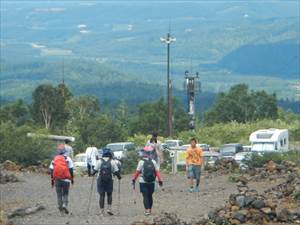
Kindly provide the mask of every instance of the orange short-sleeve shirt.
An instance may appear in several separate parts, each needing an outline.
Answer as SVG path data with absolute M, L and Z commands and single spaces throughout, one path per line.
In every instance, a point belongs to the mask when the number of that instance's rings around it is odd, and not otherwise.
M 203 152 L 201 148 L 197 147 L 195 147 L 195 148 L 189 147 L 186 152 L 186 164 L 189 165 L 202 165 L 203 159 Z

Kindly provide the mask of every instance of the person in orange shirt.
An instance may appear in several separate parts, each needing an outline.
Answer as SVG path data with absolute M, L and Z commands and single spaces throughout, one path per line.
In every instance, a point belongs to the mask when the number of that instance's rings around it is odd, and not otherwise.
M 203 161 L 203 152 L 201 148 L 196 146 L 197 142 L 198 141 L 194 138 L 193 137 L 190 141 L 191 147 L 188 148 L 186 152 L 186 164 L 187 176 L 189 180 L 189 184 L 190 186 L 189 191 L 192 192 L 198 192 L 200 191 L 199 187 L 200 181 L 201 172 L 201 168 Z M 196 185 L 194 189 L 194 186 L 194 178 L 196 181 Z

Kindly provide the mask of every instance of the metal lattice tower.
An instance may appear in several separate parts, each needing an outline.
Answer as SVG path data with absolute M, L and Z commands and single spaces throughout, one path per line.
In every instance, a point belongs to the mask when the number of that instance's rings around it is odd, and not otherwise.
M 191 130 L 195 130 L 195 98 L 196 92 L 200 92 L 201 90 L 201 84 L 199 80 L 199 73 L 197 72 L 193 75 L 194 74 L 189 75 L 189 71 L 185 71 L 185 85 L 184 85 L 186 92 L 187 90 L 188 106 L 188 113 L 190 117 L 189 126 L 189 127 Z

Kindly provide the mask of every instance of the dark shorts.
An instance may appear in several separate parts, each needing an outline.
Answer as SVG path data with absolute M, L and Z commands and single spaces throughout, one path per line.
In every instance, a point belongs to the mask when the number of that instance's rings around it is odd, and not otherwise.
M 201 166 L 193 165 L 189 165 L 187 171 L 187 176 L 188 178 L 192 178 L 198 180 L 200 180 L 201 172 Z
M 151 194 L 151 196 L 154 192 L 155 187 L 155 183 L 153 182 L 151 183 L 140 183 L 140 192 L 143 193 Z
M 107 181 L 109 182 L 103 182 L 99 177 L 97 180 L 97 190 L 99 194 L 106 192 L 109 193 L 113 192 L 113 180 Z

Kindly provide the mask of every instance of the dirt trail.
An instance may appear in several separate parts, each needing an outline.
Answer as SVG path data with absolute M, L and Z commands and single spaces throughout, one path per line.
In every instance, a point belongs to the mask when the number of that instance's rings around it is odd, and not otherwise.
M 77 177 L 74 185 L 70 190 L 69 209 L 72 214 L 61 217 L 57 210 L 55 189 L 51 189 L 49 176 L 32 173 L 24 173 L 18 175 L 24 182 L 4 184 L 0 186 L 1 190 L 1 206 L 6 212 L 17 206 L 33 206 L 37 203 L 44 205 L 46 210 L 21 218 L 13 218 L 14 224 L 27 225 L 52 225 L 69 224 L 73 225 L 90 224 L 119 225 L 117 224 L 130 224 L 135 221 L 152 221 L 153 217 L 157 217 L 162 212 L 176 213 L 182 220 L 189 221 L 194 220 L 200 216 L 206 215 L 213 208 L 224 205 L 230 194 L 236 192 L 236 187 L 234 183 L 228 182 L 228 175 L 218 176 L 211 178 L 206 178 L 202 176 L 201 185 L 200 183 L 201 193 L 187 193 L 187 181 L 183 173 L 175 175 L 163 174 L 164 184 L 164 188 L 157 188 L 154 197 L 154 203 L 153 214 L 147 218 L 143 214 L 142 198 L 138 191 L 137 203 L 134 205 L 134 197 L 131 185 L 131 175 L 124 176 L 121 182 L 120 214 L 112 216 L 101 216 L 99 212 L 98 197 L 95 186 L 93 190 L 90 213 L 91 214 L 87 215 L 88 200 L 91 186 L 92 178 L 86 177 Z M 113 210 L 117 214 L 119 210 L 118 205 L 118 181 L 115 180 L 113 199 Z M 261 183 L 249 184 L 250 187 L 255 185 L 255 189 L 260 191 L 274 184 L 259 182 Z

